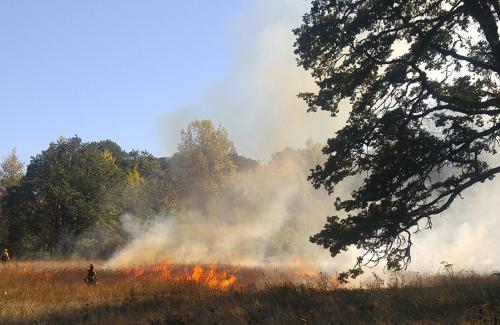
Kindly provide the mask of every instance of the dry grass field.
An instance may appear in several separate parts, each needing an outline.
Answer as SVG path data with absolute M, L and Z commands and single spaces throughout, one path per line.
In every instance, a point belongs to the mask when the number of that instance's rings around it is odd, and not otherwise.
M 313 275 L 303 270 L 269 270 L 254 268 L 236 268 L 229 266 L 183 265 L 163 263 L 149 266 L 124 269 L 104 269 L 97 263 L 98 286 L 88 287 L 83 280 L 87 266 L 87 262 L 54 262 L 34 261 L 16 263 L 0 271 L 0 323 L 5 324 L 203 324 L 425 324 L 498 324 L 500 319 L 500 280 L 496 277 L 465 272 L 436 275 L 400 275 L 384 281 L 375 277 L 352 288 L 342 287 L 325 274 Z

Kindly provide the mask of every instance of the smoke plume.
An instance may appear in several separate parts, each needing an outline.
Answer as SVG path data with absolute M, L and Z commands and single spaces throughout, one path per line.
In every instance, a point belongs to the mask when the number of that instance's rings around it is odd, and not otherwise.
M 153 226 L 144 230 L 133 216 L 124 216 L 122 221 L 135 239 L 108 263 L 112 266 L 127 265 L 133 263 L 146 264 L 156 262 L 166 257 L 173 261 L 190 262 L 214 262 L 244 265 L 292 265 L 299 260 L 305 265 L 319 269 L 332 270 L 328 252 L 321 248 L 308 243 L 308 237 L 323 226 L 325 215 L 333 208 L 331 201 L 325 192 L 314 190 L 306 180 L 308 171 L 311 165 L 319 163 L 322 159 L 319 145 L 308 141 L 307 148 L 299 150 L 286 149 L 274 155 L 270 161 L 246 172 L 236 174 L 230 181 L 231 185 L 223 194 L 211 198 L 208 208 L 192 209 L 157 218 Z M 345 256 L 340 260 L 335 262 L 335 266 L 344 267 L 349 258 Z
M 291 30 L 299 25 L 301 17 L 308 9 L 308 2 L 297 0 L 255 0 L 234 20 L 230 51 L 233 57 L 232 66 L 224 78 L 207 89 L 207 93 L 184 108 L 168 114 L 160 121 L 161 128 L 168 131 L 168 154 L 174 153 L 178 131 L 190 121 L 197 118 L 211 119 L 227 128 L 240 154 L 257 159 L 270 160 L 253 171 L 237 175 L 233 191 L 215 202 L 207 213 L 194 210 L 178 212 L 167 216 L 158 216 L 153 226 L 143 230 L 132 216 L 124 216 L 123 221 L 134 240 L 110 261 L 110 265 L 123 265 L 129 263 L 151 263 L 167 256 L 177 261 L 214 261 L 247 264 L 290 264 L 297 255 L 307 264 L 320 269 L 344 269 L 354 263 L 355 252 L 348 252 L 333 260 L 327 251 L 310 243 L 307 238 L 319 231 L 326 221 L 326 216 L 335 214 L 332 198 L 322 191 L 314 190 L 307 180 L 308 170 L 321 159 L 320 147 L 312 145 L 300 152 L 308 152 L 306 156 L 292 153 L 278 159 L 270 159 L 271 154 L 289 146 L 297 148 L 308 138 L 323 142 L 343 125 L 349 107 L 344 107 L 344 114 L 334 119 L 323 112 L 306 114 L 306 105 L 296 97 L 297 93 L 314 89 L 314 83 L 307 73 L 296 66 L 293 50 L 294 37 Z M 495 248 L 500 237 L 500 201 L 496 196 L 500 189 L 500 182 L 496 180 L 480 185 L 463 193 L 464 199 L 457 202 L 447 211 L 434 219 L 433 230 L 420 232 L 415 236 L 411 271 L 436 271 L 443 259 L 459 268 L 471 268 L 484 271 L 500 268 L 500 256 Z M 348 188 L 339 191 L 350 193 Z
M 296 95 L 316 89 L 313 80 L 307 72 L 297 66 L 293 49 L 294 37 L 292 30 L 300 25 L 302 16 L 308 9 L 308 2 L 299 0 L 278 0 L 274 1 L 252 0 L 234 20 L 228 42 L 228 50 L 232 58 L 230 68 L 222 79 L 210 86 L 202 96 L 186 106 L 168 114 L 160 121 L 159 126 L 163 133 L 162 137 L 167 140 L 167 154 L 171 155 L 176 149 L 177 136 L 182 128 L 194 119 L 208 119 L 221 124 L 228 130 L 236 144 L 240 154 L 257 159 L 267 159 L 275 152 L 287 146 L 298 148 L 309 138 L 322 142 L 343 124 L 343 119 L 332 120 L 327 112 L 307 113 L 307 105 Z

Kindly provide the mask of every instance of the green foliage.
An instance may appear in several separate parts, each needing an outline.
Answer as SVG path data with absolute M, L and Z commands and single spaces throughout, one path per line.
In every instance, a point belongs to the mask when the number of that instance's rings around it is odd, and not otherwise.
M 19 185 L 24 175 L 24 164 L 18 160 L 15 149 L 11 151 L 11 152 L 0 165 L 0 200 L 2 200 L 5 196 L 9 190 Z M 7 221 L 4 214 L 2 213 L 1 204 L 0 206 L 0 245 L 4 246 L 7 241 L 8 234 L 7 227 Z
M 47 253 L 65 256 L 75 254 L 82 257 L 97 258 L 109 257 L 116 249 L 124 245 L 128 239 L 119 217 L 124 214 L 131 214 L 137 217 L 146 225 L 158 215 L 165 215 L 174 209 L 187 208 L 191 198 L 198 199 L 197 203 L 224 191 L 229 177 L 237 170 L 247 171 L 256 166 L 257 162 L 237 154 L 223 127 L 214 128 L 210 121 L 193 121 L 182 134 L 178 152 L 171 158 L 157 158 L 145 151 L 126 152 L 117 144 L 109 140 L 86 143 L 76 136 L 68 139 L 62 137 L 39 154 L 32 158 L 24 176 L 23 167 L 13 152 L 0 167 L 0 182 L 2 189 L 0 196 L 0 244 L 11 249 L 16 255 L 42 255 Z
M 126 180 L 126 175 L 116 164 L 93 146 L 82 143 L 80 138 L 74 137 L 69 139 L 61 139 L 56 143 L 51 143 L 48 149 L 33 157 L 27 169 L 27 174 L 19 188 L 10 192 L 5 204 L 12 241 L 20 244 L 22 248 L 30 250 L 44 249 L 53 253 L 59 248 L 64 255 L 73 251 L 71 240 L 63 241 L 64 238 L 75 238 L 93 225 L 118 225 L 118 217 L 121 212 L 119 199 Z M 35 247 L 27 246 L 25 240 Z
M 150 153 L 133 151 L 128 156 L 133 167 L 127 172 L 127 185 L 123 193 L 123 202 L 124 212 L 132 214 L 142 219 L 146 222 L 155 215 L 162 214 L 166 214 L 169 210 L 177 207 L 176 197 L 174 184 L 166 163 L 162 163 L 163 159 L 153 157 Z
M 490 167 L 484 158 L 495 153 L 500 134 L 499 116 L 500 112 L 500 42 L 498 32 L 500 7 L 495 0 L 461 0 L 391 1 L 378 0 L 358 1 L 342 0 L 338 1 L 314 0 L 310 13 L 305 15 L 303 25 L 297 29 L 296 53 L 300 65 L 311 71 L 319 88 L 318 92 L 301 94 L 309 106 L 309 111 L 324 110 L 336 117 L 343 102 L 349 101 L 352 106 L 347 124 L 329 142 L 322 152 L 329 157 L 325 164 L 314 169 L 310 178 L 316 188 L 323 186 L 332 194 L 338 184 L 356 176 L 362 179 L 362 185 L 348 198 L 337 197 L 335 204 L 338 211 L 345 211 L 341 216 L 330 216 L 323 230 L 310 239 L 328 249 L 333 257 L 354 245 L 365 253 L 359 257 L 354 268 L 341 277 L 356 276 L 362 273 L 362 266 L 373 265 L 385 258 L 389 269 L 400 270 L 410 262 L 411 235 L 421 227 L 431 227 L 431 217 L 446 210 L 463 191 L 477 183 L 492 179 L 500 167 Z
M 130 163 L 129 156 L 119 145 L 114 142 L 110 140 L 102 140 L 104 141 L 92 142 L 88 145 L 94 148 L 99 151 L 103 153 L 104 157 L 107 159 L 112 159 L 123 169 L 130 168 Z

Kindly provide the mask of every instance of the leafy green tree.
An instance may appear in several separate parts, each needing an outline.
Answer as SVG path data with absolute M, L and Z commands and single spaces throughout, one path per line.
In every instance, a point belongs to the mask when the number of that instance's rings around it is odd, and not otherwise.
M 156 158 L 149 153 L 133 151 L 128 156 L 131 167 L 127 172 L 127 185 L 124 192 L 123 198 L 124 212 L 130 213 L 146 221 L 156 215 L 168 212 L 171 209 L 177 206 L 174 183 L 168 169 L 168 165 L 161 162 L 165 159 Z
M 19 185 L 9 188 L 2 200 L 3 224 L 4 235 L 3 244 L 8 247 L 17 255 L 29 251 L 35 251 L 44 245 L 40 243 L 39 238 L 44 238 L 44 229 L 40 223 L 33 223 L 38 206 L 33 192 L 30 183 L 24 179 Z
M 126 175 L 106 153 L 97 149 L 91 145 L 83 143 L 80 138 L 74 137 L 69 139 L 62 138 L 56 143 L 51 143 L 48 149 L 32 158 L 27 168 L 27 172 L 18 191 L 12 191 L 6 201 L 6 208 L 9 224 L 10 240 L 29 250 L 44 250 L 54 253 L 58 248 L 62 254 L 72 253 L 74 239 L 93 226 L 119 227 L 118 217 L 121 213 L 121 196 L 126 180 Z
M 110 140 L 102 140 L 104 141 L 93 142 L 89 143 L 89 146 L 94 148 L 104 154 L 105 158 L 112 160 L 124 170 L 130 168 L 130 163 L 129 154 L 122 149 L 119 145 L 114 142 Z
M 389 270 L 399 270 L 406 267 L 411 258 L 412 234 L 422 228 L 430 228 L 432 216 L 444 212 L 465 189 L 493 178 L 500 170 L 500 166 L 492 166 L 487 157 L 496 153 L 500 133 L 500 51 L 499 28 L 500 6 L 497 0 L 446 0 L 396 1 L 374 0 L 355 1 L 347 0 L 313 0 L 310 12 L 304 16 L 303 24 L 296 31 L 296 52 L 299 64 L 311 72 L 319 88 L 318 92 L 301 94 L 311 111 L 324 110 L 336 117 L 343 102 L 350 102 L 351 108 L 346 125 L 331 139 L 323 150 L 329 160 L 312 172 L 311 179 L 315 187 L 323 186 L 332 194 L 339 184 L 352 177 L 358 176 L 363 184 L 348 197 L 335 199 L 336 210 L 344 212 L 343 217 L 331 216 L 322 231 L 312 237 L 311 241 L 325 247 L 335 256 L 353 245 L 363 252 L 352 269 L 341 278 L 360 275 L 363 266 L 371 266 L 385 259 Z
M 17 156 L 15 149 L 14 148 L 11 152 L 0 165 L 0 203 L 4 200 L 5 196 L 9 190 L 19 185 L 24 175 L 24 164 L 20 162 Z M 0 204 L 0 244 L 4 247 L 7 243 L 7 239 L 8 235 L 6 219 L 2 212 L 1 205 L 3 204 Z

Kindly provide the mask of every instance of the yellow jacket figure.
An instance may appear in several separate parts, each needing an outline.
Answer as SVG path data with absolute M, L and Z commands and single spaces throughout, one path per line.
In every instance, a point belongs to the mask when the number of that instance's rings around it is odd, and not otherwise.
M 96 272 L 94 268 L 93 264 L 90 264 L 89 268 L 87 271 L 87 275 L 84 279 L 85 283 L 86 283 L 89 285 L 96 285 L 97 283 L 97 279 Z
M 10 256 L 9 258 L 8 250 L 6 249 L 4 249 L 2 254 L 1 257 L 2 264 L 5 265 L 10 261 Z

